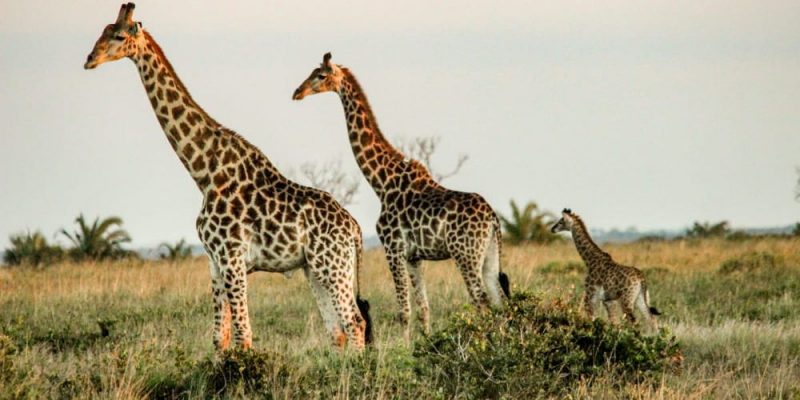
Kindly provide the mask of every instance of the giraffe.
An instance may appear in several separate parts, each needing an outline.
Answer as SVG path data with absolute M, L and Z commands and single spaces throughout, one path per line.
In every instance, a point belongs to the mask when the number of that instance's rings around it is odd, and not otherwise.
M 358 272 L 361 266 L 363 242 L 360 227 L 354 218 L 328 193 L 292 182 L 281 174 L 261 151 L 242 137 L 211 118 L 193 99 L 152 36 L 132 17 L 135 4 L 122 4 L 116 22 L 106 26 L 87 59 L 84 69 L 93 69 L 103 63 L 127 57 L 136 65 L 152 107 L 169 143 L 203 195 L 202 207 L 196 222 L 197 232 L 209 256 L 214 310 L 214 346 L 221 351 L 229 347 L 232 325 L 234 342 L 243 349 L 253 346 L 247 303 L 247 274 L 257 271 L 286 272 L 303 269 L 316 300 L 325 326 L 335 345 L 342 349 L 347 342 L 358 350 L 371 340 L 371 327 L 367 302 L 359 297 Z
M 577 250 L 587 266 L 588 272 L 585 282 L 584 306 L 586 312 L 590 317 L 594 317 L 594 310 L 598 303 L 602 301 L 610 319 L 615 320 L 612 306 L 615 301 L 619 301 L 625 316 L 630 322 L 635 322 L 634 306 L 648 319 L 652 329 L 657 329 L 656 316 L 662 314 L 655 308 L 650 306 L 649 295 L 644 274 L 636 268 L 618 264 L 593 241 L 582 219 L 569 209 L 563 209 L 562 216 L 550 230 L 554 233 L 564 231 L 570 231 Z
M 396 295 L 400 308 L 400 318 L 406 340 L 410 339 L 410 317 L 411 309 L 408 282 L 410 276 L 418 309 L 418 317 L 425 335 L 430 332 L 429 306 L 421 266 L 421 260 L 435 260 L 454 259 L 467 286 L 472 302 L 480 307 L 491 304 L 495 306 L 502 304 L 502 295 L 509 296 L 508 277 L 500 269 L 501 235 L 499 219 L 489 204 L 479 194 L 460 192 L 447 189 L 434 180 L 429 172 L 420 162 L 407 158 L 388 142 L 381 132 L 364 92 L 353 74 L 347 68 L 331 63 L 331 53 L 326 53 L 322 63 L 294 92 L 293 99 L 300 100 L 309 95 L 325 92 L 338 93 L 343 106 L 353 154 L 363 174 L 380 200 L 382 208 L 377 223 L 377 232 L 384 247 L 396 290 Z

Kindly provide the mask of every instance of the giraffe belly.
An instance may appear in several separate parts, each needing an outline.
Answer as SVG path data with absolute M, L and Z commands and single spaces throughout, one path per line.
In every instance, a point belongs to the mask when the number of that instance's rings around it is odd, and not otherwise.
M 274 246 L 264 246 L 257 243 L 252 243 L 248 255 L 248 272 L 256 271 L 275 272 L 282 273 L 291 271 L 305 266 L 305 256 L 304 251 L 301 246 L 297 245 L 278 248 Z
M 408 235 L 407 237 L 409 253 L 408 256 L 409 260 L 431 260 L 429 261 L 444 260 L 450 258 L 451 256 L 447 250 L 445 241 L 432 235 Z

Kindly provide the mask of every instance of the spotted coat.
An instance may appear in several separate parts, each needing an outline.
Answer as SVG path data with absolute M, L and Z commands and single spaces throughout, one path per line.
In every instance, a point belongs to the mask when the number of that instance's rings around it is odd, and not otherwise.
M 330 63 L 330 54 L 326 54 L 320 67 L 313 70 L 310 76 L 298 87 L 293 97 L 298 100 L 308 95 L 328 91 L 336 92 L 340 97 L 344 110 L 351 147 L 358 166 L 381 202 L 381 212 L 376 226 L 379 237 L 384 247 L 396 289 L 397 300 L 401 308 L 400 316 L 406 338 L 410 336 L 409 330 L 411 309 L 408 282 L 410 276 L 423 329 L 428 333 L 430 329 L 429 308 L 425 286 L 422 277 L 421 260 L 454 259 L 465 282 L 473 303 L 480 306 L 501 304 L 503 296 L 508 294 L 508 278 L 500 271 L 501 233 L 498 217 L 485 199 L 478 194 L 461 192 L 447 189 L 434 180 L 428 170 L 418 161 L 407 158 L 390 144 L 381 133 L 366 96 L 354 75 L 346 68 Z
M 595 309 L 601 301 L 604 305 L 610 319 L 615 320 L 613 302 L 619 302 L 625 316 L 629 321 L 635 321 L 634 308 L 638 308 L 642 315 L 646 316 L 653 329 L 657 326 L 654 315 L 661 315 L 655 308 L 649 306 L 649 294 L 644 274 L 637 268 L 616 263 L 609 254 L 603 251 L 592 239 L 581 217 L 566 208 L 562 213 L 562 217 L 552 228 L 552 232 L 570 231 L 577 250 L 587 266 L 588 272 L 585 281 L 584 307 L 587 314 L 593 318 Z
M 123 5 L 116 23 L 106 27 L 89 56 L 85 68 L 91 69 L 102 63 L 126 57 L 132 60 L 137 68 L 154 112 L 171 146 L 203 194 L 203 202 L 196 224 L 198 234 L 209 256 L 214 309 L 214 344 L 219 350 L 227 347 L 231 337 L 231 323 L 235 342 L 246 349 L 252 345 L 252 337 L 247 305 L 247 274 L 255 271 L 284 272 L 303 268 L 316 299 L 326 327 L 336 345 L 343 346 L 348 340 L 355 348 L 363 348 L 366 338 L 365 303 L 357 300 L 357 270 L 360 266 L 362 249 L 361 230 L 354 218 L 328 193 L 292 182 L 281 174 L 262 152 L 242 137 L 215 121 L 192 98 L 152 36 L 131 19 L 133 3 Z

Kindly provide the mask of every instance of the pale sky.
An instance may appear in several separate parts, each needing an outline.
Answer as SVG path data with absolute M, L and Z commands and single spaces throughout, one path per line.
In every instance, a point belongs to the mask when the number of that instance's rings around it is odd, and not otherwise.
M 287 172 L 305 162 L 340 159 L 349 172 L 358 173 L 348 142 L 341 104 L 334 94 L 322 94 L 294 103 L 290 95 L 329 50 L 335 62 L 351 68 L 367 92 L 382 130 L 390 138 L 438 135 L 442 139 L 434 162 L 446 169 L 464 152 L 471 157 L 459 175 L 444 182 L 450 188 L 481 193 L 501 213 L 509 212 L 508 199 L 533 200 L 553 212 L 569 205 L 594 228 L 678 229 L 696 220 L 729 220 L 736 228 L 786 225 L 800 220 L 800 203 L 794 201 L 795 168 L 800 161 L 800 1 L 611 1 L 603 2 L 465 1 L 461 2 L 291 1 L 138 1 L 135 16 L 157 40 L 193 96 L 208 113 L 258 146 L 278 167 Z M 120 1 L 1 1 L 0 9 L 0 244 L 13 232 L 39 229 L 49 238 L 61 227 L 71 228 L 76 214 L 122 217 L 137 247 L 182 239 L 199 243 L 194 228 L 202 197 L 163 136 L 131 61 L 121 60 L 86 72 L 81 66 L 104 26 L 115 20 Z M 373 235 L 380 204 L 364 180 L 355 204 L 348 206 L 368 235 Z

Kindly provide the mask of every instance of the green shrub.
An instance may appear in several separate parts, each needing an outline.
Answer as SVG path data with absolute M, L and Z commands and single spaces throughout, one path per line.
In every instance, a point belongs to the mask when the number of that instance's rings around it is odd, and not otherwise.
M 15 373 L 14 370 L 13 356 L 16 352 L 16 347 L 11 339 L 7 336 L 0 334 L 0 383 L 5 378 L 11 377 Z
M 260 393 L 265 397 L 269 397 L 269 389 L 274 388 L 281 388 L 286 386 L 292 370 L 289 360 L 283 354 L 269 351 L 236 349 L 225 351 L 217 361 L 209 359 L 199 365 L 199 369 L 207 371 L 207 384 L 208 395 L 216 397 L 222 394 L 233 394 L 237 397 L 251 393 Z
M 749 273 L 760 271 L 762 272 L 772 270 L 783 265 L 783 260 L 779 257 L 767 252 L 751 252 L 737 258 L 732 258 L 725 261 L 720 265 L 719 273 L 724 274 L 729 274 L 738 272 Z
M 575 305 L 558 300 L 546 303 L 528 293 L 520 292 L 514 294 L 507 307 L 483 313 L 463 312 L 454 315 L 445 328 L 418 343 L 414 352 L 420 373 L 441 387 L 446 397 L 485 398 L 525 398 L 563 395 L 578 382 L 604 376 L 619 375 L 623 381 L 656 382 L 661 374 L 673 367 L 678 367 L 682 356 L 677 342 L 664 328 L 653 336 L 645 336 L 631 327 L 615 327 L 599 320 L 592 321 L 584 316 Z

